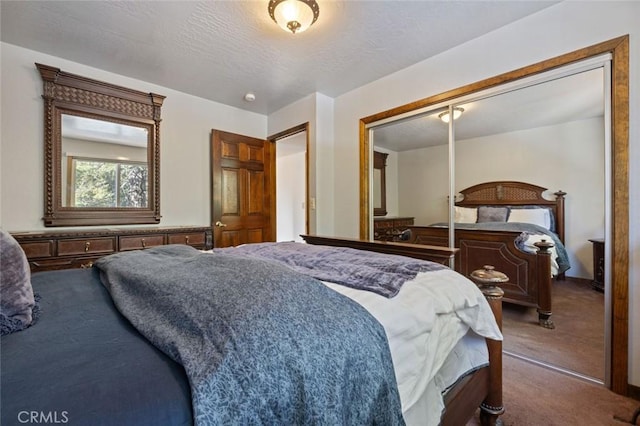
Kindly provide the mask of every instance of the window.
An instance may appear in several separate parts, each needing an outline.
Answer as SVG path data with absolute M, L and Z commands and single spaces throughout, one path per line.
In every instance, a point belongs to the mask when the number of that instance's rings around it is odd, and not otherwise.
M 127 161 L 73 157 L 69 157 L 68 196 L 67 205 L 74 207 L 100 208 L 109 207 L 129 207 L 138 208 L 147 206 L 148 192 L 148 170 L 147 163 Z

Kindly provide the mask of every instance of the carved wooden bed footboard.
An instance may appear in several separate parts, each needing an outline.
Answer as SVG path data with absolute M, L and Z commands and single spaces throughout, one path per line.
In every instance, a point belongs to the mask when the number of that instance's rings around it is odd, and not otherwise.
M 481 268 L 485 265 L 492 265 L 509 277 L 509 282 L 501 285 L 505 293 L 504 301 L 537 308 L 540 325 L 547 328 L 556 328 L 551 318 L 552 312 L 551 286 L 552 284 L 550 243 L 535 243 L 539 250 L 537 254 L 524 252 L 516 247 L 516 239 L 520 236 L 520 232 L 510 231 L 455 228 L 454 247 L 461 249 L 455 259 L 455 270 L 467 276 L 474 270 Z M 460 191 L 461 199 L 455 202 L 456 207 L 475 208 L 486 207 L 518 209 L 544 208 L 549 210 L 553 230 L 561 243 L 565 242 L 565 191 L 556 191 L 553 200 L 546 199 L 543 195 L 547 188 L 523 182 L 509 181 L 494 181 L 475 185 Z M 407 242 L 448 247 L 448 228 L 429 226 L 414 226 L 409 228 L 412 233 Z M 557 279 L 564 279 L 564 273 L 560 273 Z
M 551 290 L 552 280 L 550 272 L 551 253 L 548 251 L 549 245 L 537 244 L 540 250 L 537 254 L 524 252 L 517 247 L 515 242 L 521 233 L 515 231 L 473 230 L 456 229 L 454 246 L 460 250 L 455 257 L 454 270 L 468 277 L 473 270 L 481 269 L 485 265 L 492 265 L 498 270 L 504 273 L 509 277 L 509 281 L 500 285 L 504 292 L 504 301 L 537 308 L 540 325 L 549 328 L 553 328 Z M 448 228 L 428 226 L 414 226 L 409 228 L 411 236 L 408 243 L 448 247 Z

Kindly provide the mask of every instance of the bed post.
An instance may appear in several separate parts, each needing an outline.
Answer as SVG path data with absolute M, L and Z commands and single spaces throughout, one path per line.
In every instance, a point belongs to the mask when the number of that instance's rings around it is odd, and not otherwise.
M 502 341 L 486 339 L 489 355 L 489 391 L 486 398 L 482 403 L 480 416 L 481 424 L 487 426 L 492 426 L 497 424 L 498 416 L 504 413 L 504 409 L 502 397 Z M 481 288 L 495 316 L 498 325 L 502 331 L 502 299 L 504 292 L 498 287 L 492 286 Z
M 551 318 L 552 312 L 552 297 L 551 254 L 550 249 L 555 245 L 544 239 L 533 244 L 539 249 L 536 257 L 537 263 L 537 273 L 539 281 L 538 290 L 539 288 L 538 306 L 537 310 L 539 315 L 539 324 L 544 327 L 550 329 L 555 329 L 555 324 Z
M 564 204 L 566 192 L 560 190 L 554 193 L 556 197 L 556 233 L 559 237 L 562 242 L 565 243 L 565 209 Z
M 498 419 L 504 412 L 502 389 L 502 341 L 487 338 L 486 341 L 489 354 L 489 382 L 487 395 L 480 406 L 480 421 L 482 426 L 493 426 L 498 424 Z M 493 270 L 493 266 L 487 265 L 484 270 L 490 275 L 485 275 L 482 270 L 474 271 L 470 276 L 476 283 L 487 300 L 500 330 L 502 331 L 502 302 L 504 291 L 500 288 L 496 286 L 496 283 L 508 281 L 508 277 L 500 272 Z
M 565 237 L 565 204 L 564 206 L 566 192 L 560 190 L 554 193 L 556 197 L 556 233 L 563 244 L 566 244 Z M 560 280 L 565 280 L 565 274 L 564 272 L 560 274 L 559 273 L 557 278 Z

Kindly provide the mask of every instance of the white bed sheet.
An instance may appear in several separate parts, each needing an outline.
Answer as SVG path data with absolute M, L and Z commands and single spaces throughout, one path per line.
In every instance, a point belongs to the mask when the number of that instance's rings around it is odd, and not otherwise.
M 463 276 L 449 269 L 421 273 L 413 280 L 406 283 L 396 297 L 389 299 L 371 292 L 358 290 L 332 283 L 324 283 L 329 287 L 361 304 L 384 326 L 388 338 L 405 420 L 412 423 L 418 421 L 422 424 L 438 424 L 444 406 L 442 392 L 451 378 L 443 376 L 445 371 L 467 371 L 466 366 L 450 366 L 442 370 L 443 364 L 455 361 L 455 357 L 448 358 L 461 339 L 471 330 L 478 336 L 502 340 L 502 336 L 487 301 L 475 284 Z M 473 361 L 480 364 L 488 362 L 488 357 Z
M 408 410 L 403 412 L 406 424 L 410 426 L 423 426 L 431 423 L 425 423 L 424 419 L 429 419 L 433 417 L 433 413 L 438 409 L 442 412 L 445 407 L 434 407 L 433 401 L 439 401 L 442 395 L 446 395 L 446 391 L 459 380 L 479 368 L 488 365 L 488 349 L 484 338 L 470 330 L 456 345 L 445 360 L 442 366 L 428 385 L 420 399 Z

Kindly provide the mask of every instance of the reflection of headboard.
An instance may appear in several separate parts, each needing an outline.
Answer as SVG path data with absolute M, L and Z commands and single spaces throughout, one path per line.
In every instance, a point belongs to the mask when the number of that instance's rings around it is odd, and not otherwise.
M 490 206 L 505 206 L 509 205 L 520 206 L 538 205 L 550 208 L 554 214 L 555 220 L 555 230 L 561 241 L 565 243 L 565 221 L 564 200 L 565 192 L 561 191 L 555 192 L 556 200 L 548 200 L 542 197 L 542 193 L 548 189 L 535 185 L 521 182 L 511 181 L 494 181 L 475 185 L 460 191 L 463 198 L 456 202 L 456 206 L 467 207 Z

